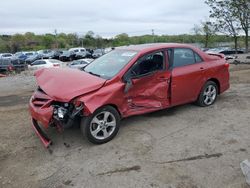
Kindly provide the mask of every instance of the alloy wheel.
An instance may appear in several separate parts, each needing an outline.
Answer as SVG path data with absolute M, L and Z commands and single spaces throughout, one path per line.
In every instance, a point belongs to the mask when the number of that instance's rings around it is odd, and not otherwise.
M 210 105 L 215 101 L 217 94 L 217 90 L 215 86 L 213 85 L 208 85 L 205 89 L 203 95 L 204 102 L 206 105 Z
M 101 140 L 103 140 L 111 136 L 114 131 L 116 127 L 116 119 L 114 115 L 110 112 L 106 111 L 103 111 L 94 116 L 90 124 L 90 132 L 92 136 L 96 139 Z

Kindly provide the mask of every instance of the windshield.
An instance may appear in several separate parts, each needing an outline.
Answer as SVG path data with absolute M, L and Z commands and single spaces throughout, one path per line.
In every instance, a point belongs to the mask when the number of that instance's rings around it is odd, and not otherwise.
M 99 76 L 105 79 L 110 79 L 116 75 L 124 66 L 130 62 L 130 60 L 138 53 L 135 51 L 119 50 L 115 50 L 111 52 L 107 54 L 106 54 L 99 58 L 95 60 L 84 69 L 84 71 L 94 75 Z

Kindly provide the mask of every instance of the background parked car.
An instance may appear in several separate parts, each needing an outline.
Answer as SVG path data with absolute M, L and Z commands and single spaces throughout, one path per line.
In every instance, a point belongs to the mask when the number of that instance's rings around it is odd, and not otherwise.
M 69 49 L 69 51 L 75 54 L 75 59 L 79 59 L 84 58 L 87 56 L 87 50 L 84 48 L 73 48 Z
M 43 68 L 48 68 L 57 67 L 57 68 L 61 67 L 63 62 L 59 61 L 60 60 L 50 59 L 40 59 L 42 60 L 37 60 L 32 63 L 27 67 L 31 70 L 35 70 Z
M 45 50 L 39 50 L 37 53 L 41 55 L 43 59 L 48 59 L 53 58 L 54 53 L 53 52 L 52 50 L 47 49 Z
M 0 72 L 9 72 L 14 71 L 14 67 L 10 60 L 6 60 L 0 59 Z
M 18 52 L 13 55 L 18 59 L 19 59 L 20 62 L 25 62 L 25 60 L 29 57 L 34 55 L 35 54 L 37 53 L 33 51 L 28 51 L 30 52 Z
M 94 49 L 93 55 L 92 53 L 93 58 L 98 58 L 102 56 L 103 54 L 104 56 L 104 50 L 102 49 L 96 49 L 95 51 Z
M 86 49 L 87 53 L 86 59 L 87 58 L 93 58 L 92 53 L 93 55 L 94 50 L 93 52 L 93 49 Z
M 71 61 L 75 59 L 75 53 L 72 51 L 63 51 L 63 53 L 59 56 L 59 60 L 62 61 Z
M 80 60 L 76 60 L 69 64 L 68 67 L 72 68 L 81 69 L 85 67 L 94 60 L 92 59 L 78 59 Z
M 235 59 L 236 57 L 235 55 L 239 54 L 243 54 L 244 52 L 244 50 L 239 49 L 237 50 L 229 48 L 213 48 L 215 49 L 210 49 L 205 52 L 208 53 L 219 53 L 224 54 L 226 59 L 228 60 L 229 59 Z
M 0 59 L 4 60 L 5 59 L 12 59 L 13 58 L 13 54 L 9 53 L 3 53 L 1 54 L 0 55 Z
M 30 56 L 25 60 L 26 64 L 30 65 L 32 63 L 35 61 L 43 58 L 43 55 L 38 53 L 35 53 L 31 56 Z
M 27 66 L 25 62 L 23 62 L 19 61 L 16 57 L 16 59 L 1 59 L 0 62 L 0 71 L 2 72 L 6 72 L 6 71 L 10 72 L 12 71 L 16 71 L 18 72 L 23 71 L 27 69 Z
M 60 56 L 63 52 L 63 50 L 53 50 L 53 55 L 52 59 L 57 59 L 58 61 Z

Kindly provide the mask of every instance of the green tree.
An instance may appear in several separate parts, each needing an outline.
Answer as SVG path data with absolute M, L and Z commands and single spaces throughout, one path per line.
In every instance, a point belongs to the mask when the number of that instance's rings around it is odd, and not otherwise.
M 10 42 L 10 49 L 12 53 L 13 51 L 13 53 L 22 49 L 25 45 L 25 37 L 23 35 L 19 34 L 16 34 L 12 36 Z
M 238 45 L 238 38 L 240 30 L 240 23 L 238 19 L 234 16 L 234 11 L 232 10 L 233 6 L 232 3 L 234 2 L 231 0 L 223 0 L 225 1 L 217 0 L 208 0 L 204 2 L 211 8 L 210 13 L 210 18 L 211 18 L 215 19 L 215 23 L 214 23 L 216 31 L 233 37 L 234 39 L 235 46 L 235 50 L 237 51 Z
M 43 42 L 44 47 L 48 49 L 51 48 L 52 48 L 52 47 L 55 43 L 55 39 L 54 35 L 50 34 L 45 34 L 43 37 L 42 44 Z
M 114 40 L 115 47 L 116 46 L 120 46 L 129 45 L 130 43 L 130 39 L 128 35 L 129 34 L 123 33 L 118 35 L 117 35 Z
M 232 0 L 232 8 L 234 16 L 239 19 L 241 26 L 241 27 L 245 34 L 245 42 L 246 52 L 250 51 L 249 50 L 249 44 L 248 40 L 249 38 L 250 20 L 250 0 Z
M 239 30 L 238 32 L 239 25 L 241 30 L 245 33 L 245 45 L 247 53 L 249 50 L 249 45 L 248 41 L 249 37 L 250 19 L 250 0 L 206 0 L 205 2 L 210 6 L 211 10 L 211 14 L 210 16 L 216 19 L 218 26 L 221 26 L 221 30 L 227 31 L 230 35 L 234 37 L 235 43 L 239 42 L 237 41 Z
M 196 33 L 194 34 L 204 36 L 203 43 L 204 43 L 204 47 L 207 48 L 209 47 L 209 43 L 211 42 L 212 36 L 216 33 L 215 28 L 215 27 L 211 21 L 201 21 L 200 25 L 195 25 L 193 29 L 192 30 Z M 178 42 L 182 42 L 184 41 L 180 41 Z

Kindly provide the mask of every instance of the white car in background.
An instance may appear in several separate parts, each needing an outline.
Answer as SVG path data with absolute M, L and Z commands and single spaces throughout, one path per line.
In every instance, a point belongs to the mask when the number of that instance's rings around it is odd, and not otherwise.
M 0 59 L 4 60 L 7 59 L 12 59 L 13 58 L 13 54 L 9 53 L 3 53 L 1 54 L 0 55 Z
M 74 53 L 75 54 L 75 58 L 77 59 L 84 58 L 87 56 L 87 52 L 85 48 L 79 47 L 77 48 L 73 48 L 69 49 L 69 51 Z
M 35 70 L 45 68 L 58 68 L 63 66 L 63 62 L 60 61 L 55 59 L 40 59 L 42 60 L 37 60 L 30 64 L 28 67 L 29 70 Z

